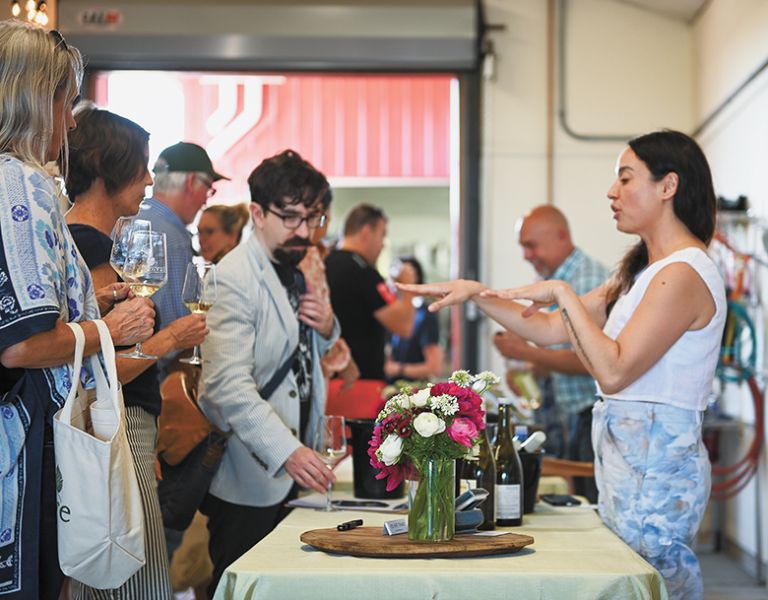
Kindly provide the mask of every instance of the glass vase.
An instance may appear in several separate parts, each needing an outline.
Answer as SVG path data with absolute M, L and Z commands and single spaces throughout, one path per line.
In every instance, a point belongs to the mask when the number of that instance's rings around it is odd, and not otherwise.
M 454 536 L 455 524 L 455 459 L 427 459 L 422 461 L 412 460 L 419 474 L 419 482 L 409 509 L 408 526 L 408 539 L 415 541 L 434 542 L 451 540 Z

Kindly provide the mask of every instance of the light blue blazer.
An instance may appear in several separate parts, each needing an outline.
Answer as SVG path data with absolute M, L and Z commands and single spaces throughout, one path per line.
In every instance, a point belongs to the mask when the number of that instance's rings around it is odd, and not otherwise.
M 247 240 L 225 256 L 217 266 L 217 299 L 206 318 L 210 332 L 201 348 L 204 361 L 201 380 L 200 405 L 207 417 L 222 430 L 232 432 L 224 457 L 210 487 L 211 494 L 230 503 L 261 507 L 282 503 L 294 482 L 283 466 L 290 454 L 303 443 L 297 438 L 300 410 L 296 380 L 291 369 L 267 402 L 258 393 L 298 345 L 299 323 L 290 304 L 287 294 L 272 266 L 265 250 L 254 234 Z M 339 336 L 340 327 L 336 319 L 331 338 L 326 340 L 316 332 L 312 331 L 312 394 L 310 415 L 304 444 L 311 447 L 311 437 L 325 408 L 326 388 L 319 360 Z

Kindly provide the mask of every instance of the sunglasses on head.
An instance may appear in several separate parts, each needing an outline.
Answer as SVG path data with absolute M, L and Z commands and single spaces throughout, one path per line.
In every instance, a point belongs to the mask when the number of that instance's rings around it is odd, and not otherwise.
M 69 48 L 64 38 L 60 32 L 54 29 L 49 31 L 49 35 L 52 37 L 55 42 L 55 48 L 58 48 L 60 46 L 67 52 Z

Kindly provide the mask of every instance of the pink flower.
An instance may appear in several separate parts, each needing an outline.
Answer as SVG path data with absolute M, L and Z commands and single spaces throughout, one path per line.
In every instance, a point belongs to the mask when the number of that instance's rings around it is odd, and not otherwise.
M 485 429 L 484 412 L 482 405 L 482 401 L 478 398 L 479 402 L 475 402 L 474 400 L 461 400 L 459 403 L 459 412 L 456 417 L 464 417 L 470 419 L 478 429 Z
M 430 396 L 439 396 L 444 394 L 456 397 L 459 402 L 463 399 L 467 399 L 473 396 L 479 397 L 470 389 L 448 382 L 434 384 L 430 389 Z
M 377 424 L 374 428 L 372 437 L 369 443 L 369 448 L 367 452 L 370 458 L 370 464 L 375 468 L 379 469 L 386 465 L 378 459 L 376 453 L 382 442 L 382 426 Z
M 375 477 L 377 479 L 382 479 L 386 477 L 387 479 L 386 491 L 393 491 L 404 479 L 404 470 L 400 464 L 389 466 L 384 466 Z
M 468 448 L 472 447 L 473 444 L 478 435 L 478 429 L 473 421 L 467 418 L 462 417 L 458 417 L 453 419 L 447 430 L 448 436 L 455 442 Z
M 387 478 L 386 490 L 391 491 L 397 487 L 403 480 L 404 476 L 403 469 L 400 464 L 387 465 L 377 457 L 376 452 L 383 442 L 382 435 L 383 427 L 378 423 L 374 428 L 373 436 L 369 442 L 369 448 L 367 452 L 370 459 L 370 463 L 375 469 L 380 470 L 375 479 L 380 479 Z

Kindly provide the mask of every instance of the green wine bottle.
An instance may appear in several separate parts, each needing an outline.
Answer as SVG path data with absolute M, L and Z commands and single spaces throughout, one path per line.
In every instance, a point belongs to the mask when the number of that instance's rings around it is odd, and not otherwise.
M 522 524 L 523 501 L 523 476 L 521 462 L 513 441 L 513 435 L 514 425 L 512 417 L 513 407 L 508 399 L 501 399 L 499 403 L 499 418 L 496 449 L 495 450 L 496 474 L 495 496 L 496 514 L 496 525 L 501 526 L 518 526 Z

